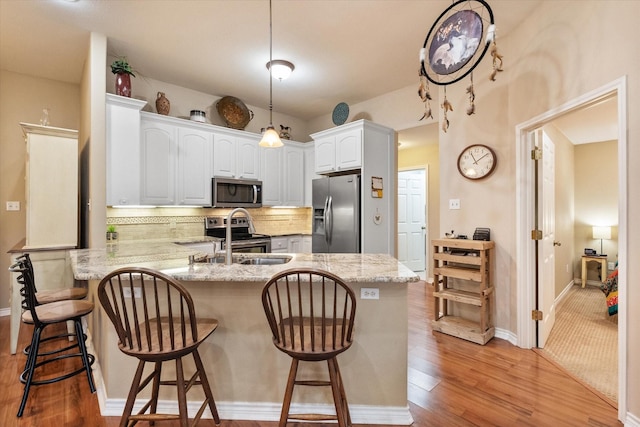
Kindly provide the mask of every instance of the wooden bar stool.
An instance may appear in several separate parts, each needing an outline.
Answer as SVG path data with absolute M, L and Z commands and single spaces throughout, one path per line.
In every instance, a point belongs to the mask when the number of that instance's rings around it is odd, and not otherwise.
M 196 414 L 192 425 L 196 425 L 208 405 L 216 424 L 221 422 L 199 352 L 198 347 L 218 326 L 217 320 L 196 317 L 193 301 L 187 290 L 176 280 L 158 271 L 145 268 L 128 267 L 112 271 L 98 285 L 98 296 L 102 306 L 115 327 L 119 339 L 118 347 L 123 353 L 139 360 L 120 423 L 121 427 L 140 421 L 179 420 L 181 427 L 188 427 L 188 419 L 186 394 L 193 385 L 201 385 L 206 398 Z M 160 385 L 177 387 L 179 414 L 156 414 Z M 152 383 L 151 397 L 136 415 L 131 415 L 137 395 L 150 383 Z M 161 380 L 162 363 L 175 360 L 176 368 L 176 380 Z M 193 357 L 197 370 L 190 379 L 185 380 L 182 359 L 190 353 Z M 146 362 L 154 363 L 154 369 L 146 378 L 141 379 Z
M 292 361 L 284 398 L 279 426 L 285 427 L 288 420 L 305 420 L 310 421 L 337 420 L 340 427 L 351 426 L 348 404 L 337 360 L 337 355 L 347 350 L 353 342 L 352 336 L 356 310 L 356 301 L 354 292 L 340 277 L 326 271 L 311 269 L 290 269 L 274 275 L 264 286 L 262 294 L 262 302 L 276 348 L 292 357 Z M 314 386 L 331 386 L 336 415 L 314 414 L 288 414 L 295 385 Z M 329 380 L 296 380 L 299 361 L 318 362 L 327 360 Z
M 23 259 L 10 267 L 10 271 L 21 274 L 17 277 L 23 297 L 23 308 L 22 321 L 34 326 L 31 342 L 27 356 L 27 361 L 24 370 L 20 376 L 20 381 L 25 384 L 23 395 L 17 415 L 20 418 L 23 414 L 31 386 L 55 383 L 84 372 L 86 373 L 91 393 L 96 391 L 90 366 L 94 363 L 94 356 L 87 353 L 85 341 L 86 337 L 83 332 L 81 318 L 93 311 L 94 304 L 90 302 L 81 300 L 70 300 L 54 302 L 42 305 L 37 305 L 35 287 L 31 271 Z M 43 331 L 47 326 L 59 323 L 65 323 L 72 320 L 75 327 L 75 343 L 67 347 L 40 354 L 39 349 L 41 343 L 46 340 L 42 338 Z M 38 380 L 34 377 L 36 369 L 49 363 L 78 356 L 82 361 L 82 367 L 70 372 L 63 373 L 55 377 Z M 69 353 L 65 351 L 78 347 L 78 353 Z

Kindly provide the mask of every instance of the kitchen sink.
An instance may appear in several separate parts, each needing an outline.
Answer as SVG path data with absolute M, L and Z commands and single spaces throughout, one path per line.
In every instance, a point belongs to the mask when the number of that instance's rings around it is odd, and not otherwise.
M 241 256 L 234 254 L 232 257 L 232 263 L 246 265 L 275 265 L 288 263 L 292 258 L 291 256 L 285 255 L 266 256 L 254 257 Z M 225 264 L 226 260 L 224 255 L 219 255 L 209 255 L 202 257 L 193 258 L 195 263 L 221 264 Z
M 249 265 L 271 265 L 284 264 L 289 262 L 293 258 L 290 256 L 275 256 L 271 257 L 261 257 L 249 258 L 243 259 L 239 261 L 240 264 Z

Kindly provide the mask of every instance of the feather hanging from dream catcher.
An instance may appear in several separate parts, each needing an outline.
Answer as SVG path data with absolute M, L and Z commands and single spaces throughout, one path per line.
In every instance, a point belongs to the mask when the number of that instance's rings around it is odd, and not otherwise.
M 429 89 L 429 83 L 427 78 L 422 69 L 419 69 L 419 85 L 418 94 L 424 104 L 425 108 L 424 115 L 418 120 L 422 120 L 426 118 L 433 118 L 430 102 L 432 98 Z
M 473 80 L 473 73 L 471 73 L 470 76 L 470 84 L 466 89 L 466 93 L 468 94 L 469 104 L 469 105 L 466 111 L 467 115 L 471 115 L 475 113 L 475 94 Z
M 443 110 L 443 117 L 442 130 L 446 133 L 449 127 L 448 112 L 453 110 L 452 104 L 448 101 L 446 91 L 446 86 L 444 89 L 444 97 L 443 102 L 441 106 Z

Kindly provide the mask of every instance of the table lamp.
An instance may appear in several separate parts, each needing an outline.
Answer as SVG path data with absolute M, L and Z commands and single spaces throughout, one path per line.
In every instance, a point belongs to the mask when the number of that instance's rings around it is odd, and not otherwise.
M 603 254 L 603 244 L 602 240 L 605 239 L 611 239 L 611 227 L 609 226 L 593 226 L 593 239 L 600 239 L 601 241 L 601 250 L 599 256 L 606 256 L 606 254 Z

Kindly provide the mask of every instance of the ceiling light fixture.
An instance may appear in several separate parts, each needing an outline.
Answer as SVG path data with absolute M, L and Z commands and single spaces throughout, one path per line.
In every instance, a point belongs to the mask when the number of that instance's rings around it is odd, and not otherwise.
M 272 121 L 272 112 L 273 108 L 272 95 L 273 69 L 274 67 L 268 67 L 270 75 L 269 81 L 270 91 L 269 109 L 270 121 L 269 125 L 265 130 L 259 143 L 259 146 L 264 147 L 269 147 L 274 148 L 283 146 L 283 144 L 278 133 L 273 126 Z M 272 0 L 269 0 L 269 24 L 270 36 L 269 34 L 270 42 L 270 58 L 269 64 L 273 63 L 272 56 Z
M 266 64 L 267 69 L 271 69 L 272 77 L 279 79 L 281 81 L 288 78 L 291 74 L 295 68 L 294 64 L 288 61 L 284 60 L 273 60 Z M 272 67 L 269 65 L 272 64 Z

